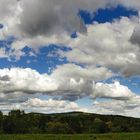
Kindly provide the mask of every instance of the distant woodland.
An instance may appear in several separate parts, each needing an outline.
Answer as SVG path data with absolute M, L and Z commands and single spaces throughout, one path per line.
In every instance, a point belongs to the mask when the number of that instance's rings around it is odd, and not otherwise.
M 0 114 L 0 133 L 3 134 L 26 134 L 35 133 L 56 134 L 69 134 L 90 133 L 98 133 L 119 132 L 140 132 L 140 119 L 136 118 L 126 117 L 121 116 L 105 115 L 92 114 L 88 113 L 76 112 L 67 113 L 51 114 L 28 113 L 28 114 L 24 113 L 24 111 L 16 110 L 11 110 L 8 115 L 3 115 L 1 111 Z

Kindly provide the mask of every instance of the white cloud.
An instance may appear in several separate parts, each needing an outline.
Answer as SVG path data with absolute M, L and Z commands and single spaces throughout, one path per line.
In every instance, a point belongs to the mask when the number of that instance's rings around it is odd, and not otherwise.
M 108 77 L 113 76 L 111 72 L 104 68 L 94 68 L 90 70 L 89 70 L 85 68 L 81 68 L 80 66 L 76 66 L 72 64 L 66 64 L 68 65 L 61 66 L 56 69 L 51 75 L 44 74 L 40 74 L 36 71 L 29 68 L 24 69 L 20 68 L 2 69 L 0 69 L 0 88 L 1 100 L 12 99 L 11 101 L 15 99 L 15 100 L 18 99 L 23 96 L 24 97 L 24 93 L 27 97 L 27 94 L 32 95 L 39 93 L 41 93 L 54 96 L 55 95 L 59 95 L 62 99 L 75 100 L 79 98 L 87 96 L 91 96 L 97 98 L 111 98 L 123 100 L 125 99 L 127 100 L 134 95 L 128 88 L 122 85 L 121 86 L 119 82 L 115 82 L 114 84 L 110 84 L 96 83 L 95 85 L 95 81 L 107 78 Z M 27 98 L 22 98 L 25 100 Z
M 78 79 L 82 78 L 88 80 L 95 80 L 95 81 L 99 80 L 97 81 L 101 80 L 106 79 L 113 76 L 114 75 L 111 70 L 106 69 L 108 68 L 102 67 L 82 67 L 75 64 L 66 64 L 64 65 L 59 66 L 53 71 L 52 75 L 56 78 L 58 77 L 61 78 L 61 76 L 64 80 L 64 78 L 66 79 L 73 78 Z
M 30 106 L 28 107 L 38 107 L 36 108 L 40 107 L 38 108 L 43 107 L 44 107 L 52 109 L 56 108 L 57 110 L 57 108 L 66 110 L 69 109 L 78 109 L 78 105 L 74 102 L 71 102 L 60 100 L 61 101 L 57 100 L 50 99 L 48 100 L 43 100 L 36 98 L 32 98 L 34 99 L 30 99 L 26 102 L 22 104 L 26 106 L 26 107 Z
M 103 83 L 99 82 L 95 83 L 94 78 L 97 80 L 94 76 L 94 68 L 90 74 L 86 68 L 85 70 L 78 66 L 76 68 L 73 64 L 64 66 L 66 65 L 60 67 L 51 75 L 44 74 L 40 74 L 36 71 L 28 68 L 24 69 L 22 68 L 2 69 L 0 71 L 0 109 L 3 111 L 8 111 L 12 109 L 22 109 L 28 112 L 52 113 L 57 112 L 80 111 L 107 114 L 116 114 L 133 116 L 138 117 L 139 111 L 140 101 L 140 97 L 134 93 L 126 86 L 122 85 L 117 81 L 111 84 Z M 93 100 L 103 98 L 105 102 L 97 102 L 90 106 L 86 108 L 81 107 L 77 104 L 70 101 L 78 99 L 82 97 L 86 97 L 90 96 Z M 44 93 L 48 95 L 53 98 L 57 97 L 61 97 L 60 100 L 52 99 L 46 100 L 42 100 L 38 98 L 41 94 L 36 93 Z M 96 69 L 99 69 L 98 75 L 102 75 L 100 69 L 101 68 L 95 68 L 95 75 L 96 73 Z M 72 69 L 71 73 L 66 70 L 71 68 Z M 106 99 L 110 99 L 109 101 Z M 138 112 L 134 112 L 134 110 Z
M 129 19 L 129 18 L 124 17 L 120 19 L 122 20 L 117 20 L 112 23 L 107 23 L 101 24 L 95 23 L 92 25 L 88 26 L 87 31 L 87 35 L 84 35 L 79 33 L 77 38 L 72 41 L 69 46 L 73 46 L 73 50 L 64 54 L 61 54 L 67 57 L 69 61 L 80 63 L 93 66 L 96 65 L 100 65 L 104 67 L 110 68 L 114 70 L 118 73 L 122 73 L 126 76 L 135 75 L 139 74 L 139 63 L 140 57 L 139 49 L 138 45 L 131 43 L 130 39 L 132 34 L 135 27 L 136 24 L 137 26 L 138 19 L 136 18 Z
M 129 74 L 128 68 L 133 64 L 139 68 L 139 49 L 136 44 L 131 43 L 130 37 L 137 43 L 138 39 L 138 31 L 133 33 L 134 28 L 137 24 L 138 19 L 132 18 L 133 19 L 123 18 L 119 21 L 119 20 L 112 23 L 99 24 L 97 23 L 87 27 L 83 24 L 78 14 L 79 9 L 83 9 L 88 10 L 94 12 L 98 9 L 101 8 L 114 6 L 121 3 L 128 7 L 132 7 L 138 9 L 139 5 L 137 0 L 133 1 L 129 1 L 111 0 L 113 1 L 105 0 L 86 0 L 72 0 L 68 1 L 62 0 L 45 0 L 47 1 L 39 0 L 29 0 L 31 1 L 24 0 L 20 1 L 12 0 L 11 1 L 7 0 L 1 0 L 2 6 L 0 7 L 1 13 L 0 17 L 4 16 L 4 22 L 5 26 L 0 32 L 0 36 L 4 38 L 5 37 L 10 35 L 14 35 L 17 39 L 12 45 L 14 52 L 5 55 L 9 57 L 13 55 L 18 60 L 25 54 L 20 51 L 27 45 L 37 51 L 41 46 L 52 44 L 56 44 L 69 46 L 74 48 L 72 52 L 66 55 L 70 60 L 82 63 L 90 64 L 95 65 L 100 64 L 106 67 L 110 67 L 114 69 L 118 69 L 118 71 L 128 75 L 135 74 L 139 74 L 139 70 L 134 70 Z M 69 35 L 74 31 L 79 31 L 79 38 L 72 40 Z M 86 34 L 82 33 L 87 30 Z M 81 57 L 77 56 L 81 55 Z M 79 55 L 76 54 L 79 53 Z
M 83 68 L 80 67 L 73 64 L 67 64 L 57 68 L 51 75 L 45 74 L 41 74 L 36 71 L 29 68 L 13 68 L 9 69 L 5 68 L 6 69 L 0 69 L 0 87 L 1 99 L 5 100 L 10 98 L 15 97 L 19 94 L 19 96 L 23 94 L 24 95 L 23 93 L 31 95 L 34 94 L 41 93 L 51 95 L 59 95 L 68 99 L 71 99 L 67 97 L 71 97 L 74 100 L 81 97 L 86 96 L 87 96 L 92 93 L 93 88 L 93 84 L 95 80 L 99 80 L 111 77 L 113 75 L 111 71 L 110 71 L 105 68 L 98 68 L 94 67 L 89 69 Z
M 0 106 L 0 110 L 1 110 L 6 113 L 7 112 L 13 109 L 18 109 L 25 110 L 25 112 L 32 112 L 36 111 L 34 112 L 47 113 L 58 113 L 63 112 L 80 111 L 86 111 L 86 109 L 85 108 L 81 108 L 77 103 L 73 102 L 66 101 L 62 100 L 53 100 L 55 99 L 42 100 L 38 98 L 32 98 L 26 101 L 27 102 L 20 103 L 2 104 Z
M 139 118 L 140 113 L 139 108 L 140 110 L 140 96 L 132 92 L 127 86 L 121 85 L 120 84 L 120 83 L 116 81 L 112 84 L 102 83 L 96 83 L 93 94 L 93 98 L 104 98 L 101 100 L 94 100 L 93 105 L 89 107 L 90 112 L 94 113 L 105 114 L 121 115 L 126 116 L 137 117 Z
M 5 93 L 20 92 L 30 93 L 34 93 L 43 92 L 41 93 L 53 91 L 57 89 L 57 85 L 54 80 L 50 78 L 47 74 L 41 75 L 36 71 L 29 68 L 24 69 L 20 68 L 14 68 L 8 69 L 4 68 L 6 69 L 0 69 L 0 75 L 1 77 L 6 76 L 10 79 L 4 80 L 6 81 L 0 80 L 0 91 Z
M 1 8 L 0 14 L 1 12 L 0 17 L 4 19 L 3 22 L 4 23 L 6 28 L 4 34 L 7 35 L 8 33 L 11 34 L 13 33 L 13 35 L 24 38 L 34 36 L 46 35 L 59 34 L 66 31 L 66 32 L 70 33 L 74 31 L 85 32 L 86 28 L 82 21 L 78 15 L 79 9 L 82 9 L 94 11 L 101 7 L 105 7 L 108 4 L 109 0 L 104 1 L 102 0 L 98 0 L 98 2 L 94 0 L 90 0 L 86 1 L 82 0 L 72 0 L 68 1 L 62 0 L 29 0 L 31 1 L 25 0 L 18 1 L 16 0 L 2 0 L 0 1 L 1 5 L 0 10 Z
M 140 111 L 140 98 L 139 96 L 135 96 L 137 97 L 132 98 L 129 100 L 111 100 L 101 101 L 97 101 L 93 103 L 92 107 L 89 108 L 90 112 L 98 113 L 103 114 L 108 114 L 119 115 L 128 116 L 135 117 L 139 118 L 140 113 L 139 109 Z
M 93 93 L 93 97 L 98 98 L 112 98 L 120 100 L 129 100 L 134 97 L 137 96 L 126 86 L 122 85 L 117 81 L 115 81 L 115 82 L 111 84 L 103 83 L 96 83 L 94 89 Z
M 125 76 L 139 75 L 140 74 L 139 70 L 140 66 L 139 61 L 140 61 L 140 57 L 138 42 L 138 37 L 139 33 L 135 32 L 135 26 L 137 26 L 138 20 L 138 18 L 134 17 L 130 19 L 128 18 L 123 17 L 119 20 L 117 20 L 112 23 L 106 23 L 102 24 L 94 23 L 94 24 L 87 27 L 87 34 L 83 34 L 79 33 L 78 38 L 74 39 L 71 39 L 64 31 L 64 34 L 60 35 L 55 34 L 46 38 L 46 36 L 42 35 L 30 38 L 30 37 L 19 40 L 14 42 L 12 48 L 16 49 L 15 50 L 13 55 L 17 56 L 17 60 L 18 59 L 25 53 L 21 53 L 21 49 L 25 46 L 28 45 L 34 49 L 37 52 L 40 47 L 40 45 L 45 46 L 43 45 L 48 45 L 52 43 L 61 45 L 65 45 L 71 47 L 72 51 L 64 53 L 65 52 L 58 52 L 61 56 L 65 56 L 69 59 L 68 60 L 73 62 L 80 63 L 88 65 L 88 67 L 95 67 L 96 65 L 100 65 L 104 67 L 113 69 L 115 72 L 123 74 Z

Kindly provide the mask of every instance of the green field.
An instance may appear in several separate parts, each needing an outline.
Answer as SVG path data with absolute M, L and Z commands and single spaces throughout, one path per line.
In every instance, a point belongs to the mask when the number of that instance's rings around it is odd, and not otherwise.
M 0 135 L 0 140 L 140 140 L 140 133 L 116 133 L 112 134 L 89 134 L 73 135 L 53 135 L 37 134 L 21 135 Z

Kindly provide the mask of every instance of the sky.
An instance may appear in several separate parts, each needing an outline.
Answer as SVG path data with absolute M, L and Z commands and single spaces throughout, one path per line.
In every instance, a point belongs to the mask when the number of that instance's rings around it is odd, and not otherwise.
M 13 109 L 20 109 L 26 112 L 53 113 L 80 111 L 101 114 L 109 114 L 136 117 L 140 118 L 140 4 L 139 0 L 73 0 L 65 1 L 67 0 L 0 0 L 0 110 L 6 113 Z

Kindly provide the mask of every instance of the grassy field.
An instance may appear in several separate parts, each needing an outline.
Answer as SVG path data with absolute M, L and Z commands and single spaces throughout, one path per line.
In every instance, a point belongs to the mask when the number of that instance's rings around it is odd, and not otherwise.
M 39 134 L 23 135 L 0 135 L 0 140 L 140 140 L 140 133 L 117 133 L 113 134 L 89 134 L 73 135 L 51 135 Z

